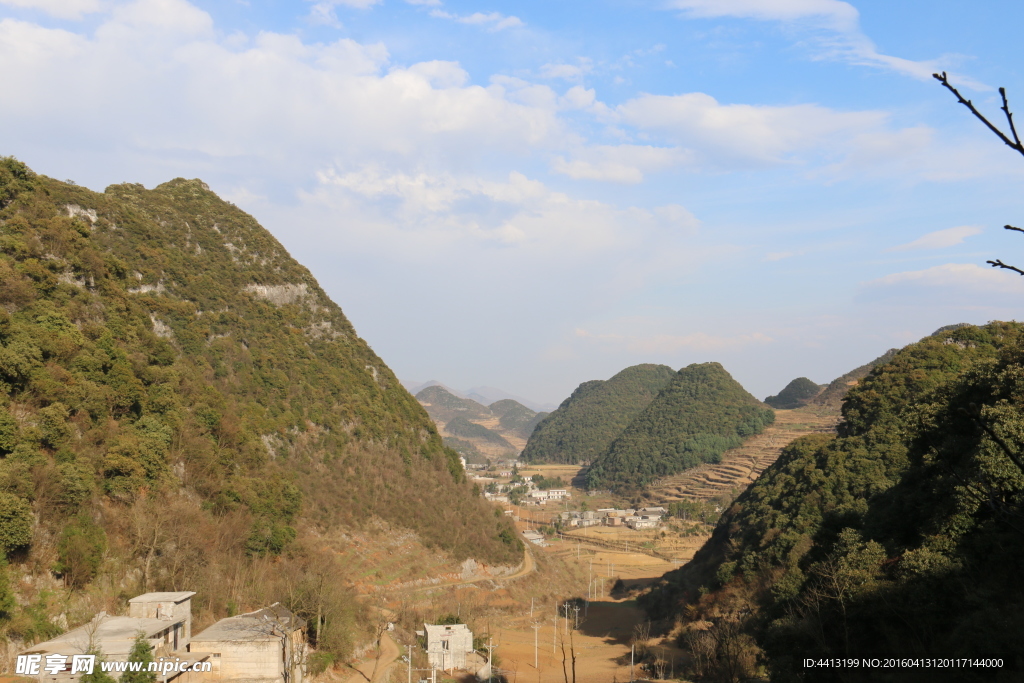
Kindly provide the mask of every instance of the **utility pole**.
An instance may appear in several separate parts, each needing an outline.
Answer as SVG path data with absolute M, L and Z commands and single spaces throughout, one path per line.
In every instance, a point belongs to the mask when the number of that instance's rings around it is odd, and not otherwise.
M 577 604 L 573 608 L 575 612 L 574 627 L 575 630 L 578 630 L 578 614 L 580 610 L 580 608 Z
M 531 619 L 533 618 L 534 606 L 534 599 L 535 598 L 531 597 L 531 606 L 530 615 Z
M 408 662 L 407 683 L 412 683 L 412 657 L 411 652 L 412 646 L 408 644 L 407 648 Z
M 630 677 L 630 683 L 633 683 L 634 679 L 634 652 L 635 644 L 631 644 L 631 654 Z
M 540 627 L 539 622 L 533 622 L 532 626 L 535 632 L 535 658 L 534 665 L 535 669 L 539 669 L 538 662 L 538 631 Z
M 495 647 L 492 643 L 492 639 L 489 638 L 487 647 L 488 651 L 488 660 L 487 664 L 488 674 L 488 679 L 489 681 L 493 679 L 492 660 L 492 652 Z

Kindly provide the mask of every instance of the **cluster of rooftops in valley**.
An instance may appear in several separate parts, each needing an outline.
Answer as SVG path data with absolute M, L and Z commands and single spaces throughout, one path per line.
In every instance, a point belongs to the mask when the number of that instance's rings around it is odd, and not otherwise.
M 307 645 L 304 636 L 305 621 L 277 603 L 259 610 L 222 619 L 196 635 L 192 635 L 191 591 L 146 593 L 131 599 L 127 616 L 114 616 L 101 611 L 88 623 L 50 640 L 39 643 L 18 654 L 20 659 L 34 665 L 23 673 L 45 683 L 75 683 L 84 672 L 73 669 L 73 658 L 78 655 L 94 654 L 105 662 L 126 662 L 137 637 L 141 635 L 153 649 L 153 656 L 160 664 L 174 661 L 175 667 L 161 666 L 156 670 L 159 682 L 192 683 L 215 681 L 245 681 L 249 683 L 302 683 Z M 115 679 L 120 678 L 121 671 L 115 669 L 108 672 Z
M 625 526 L 632 529 L 646 529 L 659 527 L 662 518 L 669 512 L 663 507 L 646 507 L 638 509 L 626 509 L 604 508 L 593 511 L 568 511 L 558 514 L 565 525 L 571 527 L 608 526 Z

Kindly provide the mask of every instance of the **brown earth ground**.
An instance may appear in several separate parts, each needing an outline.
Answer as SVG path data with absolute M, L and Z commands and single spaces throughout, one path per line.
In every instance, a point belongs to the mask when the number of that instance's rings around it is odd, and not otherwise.
M 576 590 L 567 592 L 564 598 L 587 597 L 587 583 L 591 585 L 592 601 L 578 613 L 578 629 L 574 629 L 577 614 L 570 610 L 568 623 L 563 612 L 555 623 L 555 613 L 561 601 L 536 602 L 532 619 L 529 606 L 525 601 L 504 618 L 494 634 L 500 669 L 510 681 L 549 683 L 564 682 L 562 645 L 565 644 L 565 664 L 568 680 L 572 682 L 572 651 L 576 653 L 575 680 L 588 683 L 609 683 L 630 681 L 630 646 L 636 627 L 645 622 L 645 616 L 628 594 L 609 596 L 608 592 L 619 578 L 628 589 L 641 587 L 680 565 L 680 561 L 671 562 L 636 552 L 618 552 L 590 544 L 584 539 L 553 540 L 540 551 L 547 557 L 572 567 L 580 581 Z M 670 664 L 682 656 L 676 649 L 654 637 L 651 642 Z M 534 624 L 538 627 L 536 633 L 538 668 L 534 668 Z M 637 668 L 634 673 L 639 678 L 642 672 Z
M 463 581 L 451 574 L 437 585 L 411 587 L 393 583 L 437 562 L 428 552 L 417 558 L 404 557 L 397 537 L 387 557 L 368 558 L 356 563 L 370 580 L 365 584 L 395 615 L 399 625 L 379 665 L 374 683 L 406 681 L 406 664 L 395 658 L 415 641 L 412 631 L 443 614 L 457 612 L 477 635 L 488 634 L 495 648 L 496 669 L 511 682 L 564 683 L 562 646 L 564 642 L 568 680 L 573 682 L 571 652 L 576 651 L 576 680 L 582 683 L 614 683 L 630 681 L 630 646 L 638 628 L 642 629 L 646 619 L 629 594 L 689 560 L 709 536 L 708 525 L 671 520 L 660 529 L 639 531 L 610 527 L 593 527 L 547 538 L 545 546 L 529 545 L 531 554 L 518 574 L 502 579 Z M 776 424 L 738 449 L 727 452 L 719 464 L 703 466 L 657 483 L 644 497 L 644 504 L 655 505 L 681 500 L 727 502 L 758 476 L 790 441 L 804 434 L 834 430 L 835 416 L 807 409 L 776 411 Z M 560 506 L 516 507 L 518 530 L 547 525 L 562 508 L 578 509 L 583 500 L 590 509 L 627 503 L 612 496 L 591 496 L 574 485 L 572 500 Z M 581 487 L 585 467 L 562 465 L 525 466 L 520 474 L 557 477 Z M 684 654 L 656 633 L 647 644 L 665 664 L 664 675 L 668 676 L 682 660 Z M 373 653 L 368 653 L 357 665 L 365 674 L 337 671 L 323 678 L 324 683 L 364 681 L 372 666 Z M 569 631 L 563 613 L 555 623 L 555 613 L 566 600 L 591 597 L 589 606 L 580 611 L 578 629 L 572 629 L 577 614 L 570 612 Z M 438 675 L 438 681 L 476 680 L 464 671 L 456 677 Z M 426 667 L 423 653 L 414 649 L 414 667 Z M 608 591 L 621 578 L 626 590 L 610 596 Z M 656 679 L 652 673 L 635 669 L 634 677 Z M 429 670 L 413 673 L 413 681 L 429 677 Z M 407 569 L 403 571 L 386 570 L 391 561 Z M 538 666 L 534 668 L 534 634 Z

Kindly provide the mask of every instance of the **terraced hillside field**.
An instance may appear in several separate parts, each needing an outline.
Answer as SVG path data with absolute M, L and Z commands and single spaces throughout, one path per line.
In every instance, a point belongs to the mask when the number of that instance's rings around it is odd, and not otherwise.
M 709 500 L 721 495 L 741 491 L 757 478 L 761 472 L 777 459 L 783 447 L 798 437 L 811 433 L 830 432 L 834 431 L 839 416 L 826 414 L 813 408 L 801 408 L 792 410 L 776 410 L 776 422 L 762 433 L 748 440 L 743 446 L 725 452 L 720 463 L 703 465 L 676 475 L 659 480 L 649 487 L 644 495 L 650 504 L 665 504 L 682 500 Z

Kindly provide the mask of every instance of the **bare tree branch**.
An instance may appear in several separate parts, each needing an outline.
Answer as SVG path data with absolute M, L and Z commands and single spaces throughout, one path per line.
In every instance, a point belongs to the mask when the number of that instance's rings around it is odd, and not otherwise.
M 1012 113 L 1009 111 L 1005 88 L 1000 87 L 999 92 L 1001 96 L 1003 104 L 1001 108 L 1004 112 L 1008 121 L 1009 126 L 1015 142 L 1017 149 L 1021 149 L 1021 141 L 1017 133 L 1013 120 Z
M 1014 266 L 1003 263 L 1001 260 L 997 259 L 995 260 L 990 260 L 986 262 L 993 267 L 1011 270 L 1019 274 L 1024 275 L 1024 271 Z
M 939 73 L 932 76 L 956 96 L 959 102 L 968 108 L 974 116 L 982 122 L 1008 146 L 1024 155 L 1024 146 L 1017 135 L 1012 119 L 1012 115 L 1009 110 L 1004 88 L 999 88 L 1003 101 L 1002 109 L 1005 113 L 1010 124 L 1011 133 L 1015 139 L 1012 140 L 996 126 L 987 119 L 982 113 L 977 110 L 971 101 L 964 98 L 957 89 L 949 83 L 946 72 Z

